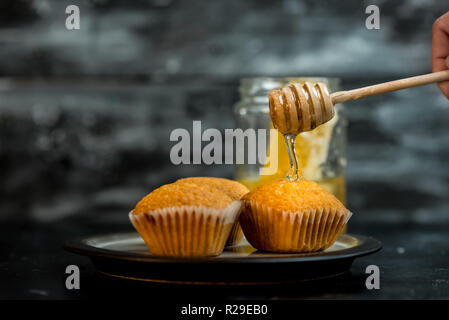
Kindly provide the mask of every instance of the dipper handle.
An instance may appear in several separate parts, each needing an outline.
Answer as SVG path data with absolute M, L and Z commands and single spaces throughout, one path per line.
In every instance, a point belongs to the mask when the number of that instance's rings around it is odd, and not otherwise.
M 360 88 L 347 91 L 339 91 L 331 94 L 331 98 L 334 105 L 342 102 L 355 100 L 366 97 L 384 93 L 433 83 L 445 81 L 449 80 L 449 70 L 441 71 L 413 77 L 392 81 Z M 449 57 L 446 58 L 446 63 L 449 68 Z

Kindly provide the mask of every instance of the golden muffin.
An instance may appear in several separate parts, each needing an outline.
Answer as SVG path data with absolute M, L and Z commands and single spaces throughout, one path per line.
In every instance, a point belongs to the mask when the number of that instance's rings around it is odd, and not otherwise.
M 208 185 L 213 187 L 223 192 L 229 196 L 233 200 L 240 200 L 243 196 L 249 192 L 248 188 L 242 184 L 236 181 L 231 180 L 222 178 L 206 177 L 192 177 L 178 180 L 177 182 L 186 182 L 198 184 L 203 185 Z M 227 240 L 226 245 L 230 246 L 238 244 L 243 238 L 243 232 L 237 220 L 232 228 L 229 236 Z
M 142 237 L 149 249 L 154 255 L 187 257 L 202 256 L 212 256 L 219 255 L 223 249 L 232 227 L 237 219 L 242 205 L 242 201 L 235 201 L 221 191 L 208 185 L 202 185 L 185 182 L 179 182 L 165 185 L 155 190 L 143 198 L 129 214 L 131 222 Z
M 302 179 L 296 181 L 280 180 L 273 180 L 258 187 L 243 197 L 244 204 L 239 220 L 246 237 L 252 246 L 261 250 L 276 252 L 312 252 L 326 249 L 333 244 L 343 229 L 352 214 L 336 197 L 313 181 Z

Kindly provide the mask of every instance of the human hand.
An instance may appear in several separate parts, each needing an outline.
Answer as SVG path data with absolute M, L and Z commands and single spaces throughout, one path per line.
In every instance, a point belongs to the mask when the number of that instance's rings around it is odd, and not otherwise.
M 447 13 L 438 18 L 434 23 L 432 29 L 432 71 L 435 72 L 440 71 L 447 70 L 449 66 L 449 11 Z M 438 84 L 438 85 L 445 96 L 449 99 L 449 81 L 445 81 Z

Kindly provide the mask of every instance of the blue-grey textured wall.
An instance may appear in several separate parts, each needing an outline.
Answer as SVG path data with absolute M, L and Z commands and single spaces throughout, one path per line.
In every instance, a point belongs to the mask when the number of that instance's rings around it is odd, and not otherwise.
M 350 1 L 264 1 L 98 0 L 86 1 L 34 0 L 2 0 L 0 7 L 0 219 L 7 219 L 21 214 L 47 222 L 78 214 L 90 214 L 101 207 L 124 212 L 152 188 L 181 176 L 198 175 L 232 176 L 233 168 L 229 166 L 172 166 L 169 160 L 169 133 L 173 128 L 191 126 L 192 120 L 201 119 L 206 126 L 221 128 L 233 127 L 232 105 L 238 100 L 238 80 L 244 76 L 330 76 L 342 78 L 343 88 L 350 88 L 430 71 L 431 26 L 435 18 L 449 10 L 447 1 Z M 426 221 L 429 206 L 439 219 L 448 219 L 449 169 L 449 103 L 433 85 L 346 104 L 349 118 L 348 137 L 348 192 L 350 208 L 355 212 L 384 215 L 386 220 Z M 81 30 L 68 32 L 65 27 L 65 6 L 76 3 L 81 9 Z M 381 30 L 365 29 L 365 6 L 376 3 L 381 8 Z

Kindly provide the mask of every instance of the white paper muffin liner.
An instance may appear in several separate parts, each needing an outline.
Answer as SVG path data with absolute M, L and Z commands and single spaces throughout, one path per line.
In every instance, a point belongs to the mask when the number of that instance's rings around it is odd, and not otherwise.
M 135 214 L 131 211 L 129 215 L 130 220 L 137 231 L 142 237 L 152 254 L 163 256 L 177 256 L 181 257 L 204 256 L 211 256 L 218 255 L 222 252 L 231 230 L 238 218 L 242 205 L 243 201 L 234 201 L 228 207 L 221 209 L 217 209 L 204 207 L 188 206 L 171 207 L 154 210 L 140 214 Z
M 352 215 L 349 210 L 338 210 L 330 208 L 324 208 L 316 210 L 308 210 L 297 212 L 292 212 L 280 211 L 255 203 L 247 201 L 244 205 L 239 220 L 245 235 L 245 236 L 252 246 L 261 250 L 277 252 L 312 252 L 326 249 L 334 243 Z

